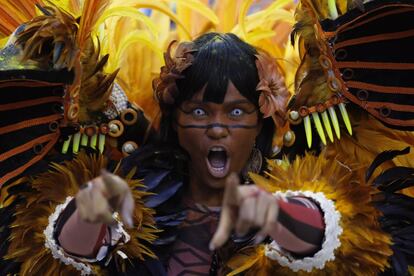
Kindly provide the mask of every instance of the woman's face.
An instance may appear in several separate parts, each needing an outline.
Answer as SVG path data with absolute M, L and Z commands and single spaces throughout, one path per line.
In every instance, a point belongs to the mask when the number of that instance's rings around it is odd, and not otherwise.
M 176 114 L 176 128 L 180 145 L 184 148 L 191 157 L 190 166 L 190 177 L 191 179 L 207 185 L 211 188 L 224 188 L 225 178 L 232 172 L 240 173 L 246 164 L 248 160 L 255 142 L 255 138 L 259 134 L 261 127 L 256 106 L 243 96 L 230 81 L 226 93 L 223 103 L 219 104 L 208 102 L 202 102 L 204 89 L 200 90 L 189 100 L 182 103 Z

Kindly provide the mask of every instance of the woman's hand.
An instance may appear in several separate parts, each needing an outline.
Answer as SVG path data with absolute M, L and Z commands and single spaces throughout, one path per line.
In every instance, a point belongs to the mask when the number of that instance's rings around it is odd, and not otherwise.
M 260 230 L 256 236 L 256 242 L 261 242 L 277 225 L 277 219 L 279 208 L 276 198 L 272 195 L 254 185 L 241 186 L 237 175 L 234 173 L 227 178 L 223 201 L 223 204 L 218 228 L 210 243 L 210 250 L 216 249 L 222 246 L 228 239 L 233 229 L 239 237 L 248 233 L 250 229 L 257 228 Z
M 134 208 L 134 201 L 131 192 L 127 183 L 120 177 L 103 170 L 100 176 L 93 179 L 86 184 L 86 187 L 79 190 L 76 196 L 76 204 L 80 216 L 84 221 L 92 223 L 104 223 L 112 226 L 116 221 L 113 216 L 113 212 L 119 212 L 123 221 L 129 228 L 133 226 L 132 215 Z

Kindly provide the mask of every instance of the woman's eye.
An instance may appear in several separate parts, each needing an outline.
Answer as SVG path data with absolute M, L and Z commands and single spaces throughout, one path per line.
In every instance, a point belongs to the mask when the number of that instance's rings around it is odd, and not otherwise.
M 236 108 L 234 109 L 230 112 L 231 116 L 235 116 L 236 117 L 240 116 L 244 114 L 244 111 L 243 110 L 239 108 Z
M 195 116 L 199 117 L 207 115 L 206 114 L 206 113 L 203 109 L 199 108 L 196 108 L 192 110 L 192 114 Z

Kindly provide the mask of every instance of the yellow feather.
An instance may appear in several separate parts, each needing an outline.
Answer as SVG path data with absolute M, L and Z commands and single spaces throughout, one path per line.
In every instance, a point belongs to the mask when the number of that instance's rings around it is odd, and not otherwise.
M 144 14 L 135 8 L 129 7 L 113 7 L 104 11 L 100 18 L 96 21 L 95 25 L 98 26 L 107 20 L 108 18 L 116 16 L 130 17 L 143 23 L 151 32 L 152 36 L 157 36 L 158 34 L 158 29 L 155 25 L 153 21 Z
M 254 264 L 258 262 L 261 257 L 262 257 L 260 253 L 258 251 L 258 253 L 255 257 L 251 258 L 247 257 L 246 255 L 242 256 L 238 255 L 238 256 L 232 259 L 232 264 L 229 264 L 230 267 L 238 267 L 235 269 L 226 275 L 229 276 L 233 276 L 237 275 L 242 272 L 247 270 L 253 266 Z M 237 263 L 237 265 L 234 264 Z M 239 259 L 241 260 L 236 260 Z
M 84 48 L 85 44 L 97 22 L 100 16 L 102 15 L 109 4 L 109 0 L 85 0 L 83 6 L 81 18 L 77 35 L 77 41 L 78 45 L 81 50 Z
M 182 28 L 185 34 L 185 38 L 183 39 L 189 40 L 191 37 L 190 32 L 169 7 L 165 3 L 152 1 L 148 0 L 125 0 L 124 2 L 123 0 L 124 5 L 128 6 L 130 5 L 136 8 L 147 8 L 155 10 L 163 13 L 169 16 L 171 19 L 173 21 Z
M 3 48 L 5 46 L 9 39 L 9 37 L 3 37 L 5 38 L 0 38 L 0 48 Z
M 80 2 L 83 0 L 69 0 L 69 4 L 68 4 L 70 11 L 71 11 L 76 15 L 80 15 L 81 11 L 81 8 L 82 6 Z
M 277 21 L 283 21 L 293 25 L 295 22 L 294 18 L 293 11 L 286 10 L 278 8 L 279 9 L 272 9 L 268 8 L 268 9 L 253 14 L 246 17 L 246 31 L 249 31 L 259 27 L 261 27 L 265 24 L 273 24 Z M 241 27 L 242 26 L 238 25 L 233 28 L 232 32 L 237 33 L 241 31 Z
M 123 39 L 117 52 L 115 56 L 117 60 L 121 60 L 122 55 L 126 49 L 127 48 L 133 44 L 138 42 L 143 43 L 140 45 L 145 45 L 150 49 L 156 53 L 160 61 L 164 60 L 163 59 L 163 52 L 155 42 L 146 34 L 141 31 L 136 31 L 134 32 L 129 34 L 125 37 Z
M 247 35 L 246 22 L 246 18 L 249 7 L 250 7 L 254 0 L 245 0 L 242 5 L 240 11 L 238 19 L 238 23 L 240 26 L 241 34 L 240 32 L 240 37 L 244 39 Z
M 237 16 L 239 12 L 241 0 L 221 0 L 219 1 L 215 1 L 214 6 L 213 8 L 219 19 L 219 25 L 216 26 L 216 30 L 220 32 L 230 32 L 237 22 L 238 16 Z
M 77 17 L 81 16 L 82 10 L 82 4 L 80 1 L 84 2 L 82 1 L 84 0 L 42 0 L 44 3 L 44 5 L 49 5 L 51 4 L 57 7 L 59 7 L 59 9 L 63 10 L 71 14 L 72 16 Z
M 191 10 L 201 15 L 209 20 L 215 25 L 219 24 L 219 20 L 217 16 L 208 5 L 198 0 L 164 0 L 162 1 L 169 2 L 175 2 L 178 4 L 185 6 Z
M 246 39 L 246 41 L 252 44 L 256 44 L 257 42 L 265 39 L 274 37 L 276 34 L 276 32 L 272 30 L 267 30 L 255 29 L 255 30 L 249 33 Z
M 204 0 L 203 1 L 197 0 L 162 0 L 165 2 L 176 3 L 177 11 L 177 15 L 181 21 L 191 33 L 191 38 L 194 38 L 199 35 L 202 27 L 209 22 L 214 26 L 219 25 L 219 20 L 217 16 L 214 12 L 208 5 L 208 1 Z M 178 27 L 178 33 L 180 39 L 185 37 L 182 29 Z
M 175 4 L 176 8 L 176 12 L 177 16 L 182 23 L 186 28 L 186 29 L 190 31 L 191 39 L 193 36 L 193 26 L 191 20 L 192 22 L 192 14 L 191 9 L 186 6 L 181 4 L 182 3 L 175 3 L 171 1 L 172 3 L 171 5 Z M 185 33 L 184 29 L 180 26 L 178 26 L 177 29 L 177 33 L 179 38 L 183 38 L 185 37 Z

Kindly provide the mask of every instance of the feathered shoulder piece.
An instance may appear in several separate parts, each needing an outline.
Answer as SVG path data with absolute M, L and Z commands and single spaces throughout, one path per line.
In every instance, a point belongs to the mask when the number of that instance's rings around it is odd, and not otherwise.
M 20 269 L 17 273 L 23 275 L 81 275 L 74 266 L 68 265 L 56 258 L 52 248 L 45 246 L 49 237 L 46 230 L 58 207 L 67 201 L 69 197 L 75 196 L 81 185 L 100 174 L 100 170 L 108 168 L 108 160 L 101 155 L 91 155 L 81 152 L 74 160 L 65 162 L 61 164 L 52 164 L 51 169 L 33 178 L 23 178 L 7 187 L 10 194 L 5 193 L 5 199 L 13 195 L 14 187 L 25 182 L 31 185 L 32 189 L 19 194 L 25 197 L 26 202 L 17 204 L 15 219 L 10 226 L 11 232 L 8 240 L 9 244 L 6 254 L 2 256 L 3 261 L 20 263 Z M 131 178 L 135 171 L 131 171 L 125 178 L 132 191 L 135 202 L 133 217 L 135 227 L 127 230 L 131 238 L 128 243 L 118 243 L 113 250 L 114 254 L 106 260 L 114 264 L 123 272 L 132 265 L 133 260 L 142 260 L 147 257 L 155 258 L 153 252 L 149 249 L 148 245 L 154 242 L 159 231 L 155 228 L 154 211 L 144 206 L 143 197 L 150 195 L 142 190 L 144 186 L 137 180 Z M 106 275 L 106 269 L 100 267 L 98 263 L 88 263 L 92 274 Z M 5 265 L 0 268 L 0 274 L 7 275 L 13 267 Z
M 351 122 L 345 107 L 347 103 L 358 106 L 389 127 L 404 130 L 414 130 L 414 82 L 411 77 L 414 66 L 414 54 L 411 49 L 414 42 L 414 25 L 410 19 L 414 16 L 414 1 L 410 0 L 393 1 L 387 0 L 363 1 L 337 1 L 333 0 L 323 1 L 303 0 L 297 12 L 297 22 L 293 33 L 298 37 L 302 61 L 296 76 L 296 95 L 290 106 L 289 120 L 294 123 L 304 122 L 309 147 L 312 143 L 311 122 L 312 120 L 322 141 L 326 143 L 326 135 L 333 141 L 332 125 L 337 138 L 340 138 L 340 125 L 345 125 L 349 133 L 352 134 Z M 338 120 L 337 111 L 341 113 L 342 120 Z
M 243 271 L 248 275 L 376 275 L 389 267 L 388 258 L 392 255 L 390 235 L 382 230 L 378 222 L 381 213 L 373 206 L 371 194 L 376 192 L 376 189 L 364 181 L 364 169 L 349 162 L 344 164 L 338 160 L 327 159 L 323 154 L 316 156 L 308 154 L 301 158 L 297 158 L 290 165 L 285 162 L 279 163 L 273 160 L 269 162 L 269 171 L 267 178 L 257 175 L 251 175 L 253 181 L 259 186 L 272 193 L 288 193 L 292 194 L 295 192 L 323 194 L 326 199 L 332 201 L 336 212 L 329 215 L 339 215 L 339 221 L 335 225 L 343 228 L 338 237 L 339 246 L 333 251 L 333 255 L 328 261 L 317 267 L 308 268 L 291 266 L 286 264 L 302 261 L 306 263 L 312 263 L 314 258 L 318 262 L 323 256 L 319 254 L 325 246 L 325 241 L 330 239 L 334 232 L 327 229 L 322 249 L 313 256 L 302 258 L 289 257 L 287 263 L 281 258 L 272 258 L 272 244 L 262 245 L 255 247 L 246 248 L 233 257 L 227 265 L 235 270 L 230 275 L 236 275 Z M 326 229 L 333 222 L 328 214 L 328 220 L 325 216 Z M 323 204 L 319 204 L 323 210 Z

